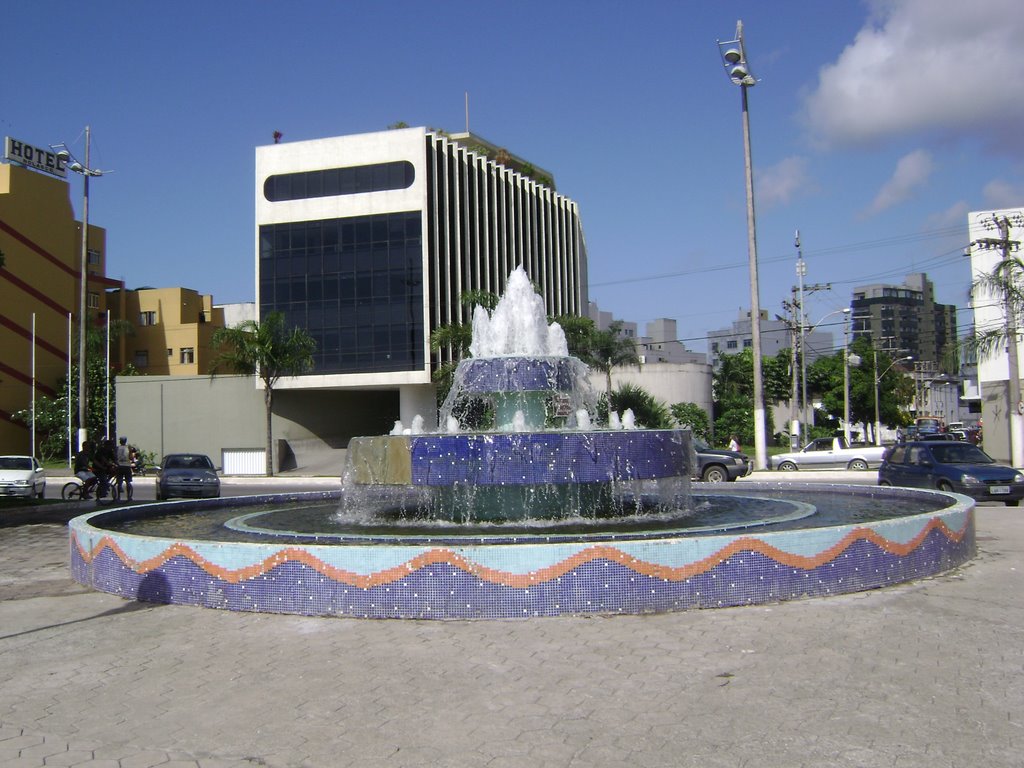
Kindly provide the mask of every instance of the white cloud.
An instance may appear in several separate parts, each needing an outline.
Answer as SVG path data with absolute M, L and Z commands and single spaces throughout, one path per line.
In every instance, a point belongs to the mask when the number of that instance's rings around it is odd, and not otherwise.
M 929 216 L 926 221 L 926 229 L 933 230 L 940 230 L 961 227 L 965 229 L 965 238 L 966 236 L 967 218 L 971 208 L 969 204 L 962 200 L 955 203 L 942 212 Z
M 756 176 L 758 205 L 766 208 L 787 203 L 800 194 L 812 191 L 815 187 L 808 173 L 808 161 L 805 157 L 793 156 L 784 159 L 775 165 L 760 170 Z
M 1024 81 L 1024 56 L 1019 55 L 1024 33 L 1024 15 L 1017 0 L 872 0 L 873 15 L 835 62 L 820 69 L 818 85 L 805 102 L 805 117 L 815 138 L 826 144 L 867 144 L 924 132 L 945 138 L 973 137 L 1008 150 L 1019 140 L 1014 135 L 1024 114 L 1024 99 L 1019 98 L 1019 84 Z
M 983 189 L 983 196 L 987 207 L 992 207 L 997 209 L 1019 207 L 1024 205 L 1024 189 L 1002 180 L 998 179 L 989 182 Z
M 931 154 L 924 150 L 916 150 L 900 159 L 892 176 L 883 186 L 871 204 L 864 213 L 869 216 L 874 215 L 895 205 L 909 198 L 914 191 L 925 183 L 930 176 L 934 166 Z

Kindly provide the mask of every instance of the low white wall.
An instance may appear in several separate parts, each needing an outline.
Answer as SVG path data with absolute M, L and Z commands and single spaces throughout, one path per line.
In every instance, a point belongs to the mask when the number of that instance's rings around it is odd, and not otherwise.
M 653 396 L 669 406 L 675 403 L 684 402 L 695 403 L 707 412 L 710 423 L 712 411 L 712 368 L 709 364 L 693 363 L 676 364 L 670 363 L 651 363 L 638 367 L 619 367 L 612 370 L 612 384 L 613 390 L 627 382 L 643 388 Z M 591 385 L 598 394 L 605 391 L 607 384 L 605 374 L 591 370 L 590 377 Z

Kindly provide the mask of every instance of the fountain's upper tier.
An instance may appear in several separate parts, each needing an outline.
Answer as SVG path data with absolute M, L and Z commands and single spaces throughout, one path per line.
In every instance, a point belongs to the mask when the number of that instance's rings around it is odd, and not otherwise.
M 505 291 L 492 313 L 478 305 L 474 311 L 470 353 L 473 358 L 520 357 L 568 357 L 568 347 L 564 332 L 556 322 L 548 325 L 543 298 L 534 289 L 521 265 L 510 274 Z

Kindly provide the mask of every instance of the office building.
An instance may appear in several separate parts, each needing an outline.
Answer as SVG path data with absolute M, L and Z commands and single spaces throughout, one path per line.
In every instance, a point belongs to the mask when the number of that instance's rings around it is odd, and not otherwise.
M 956 374 L 956 367 L 945 353 L 956 343 L 957 333 L 956 306 L 936 302 L 933 285 L 924 273 L 909 274 L 902 285 L 875 284 L 858 287 L 854 290 L 851 305 L 853 339 L 865 337 L 870 339 L 873 347 L 895 358 L 910 355 L 918 362 L 931 362 L 942 372 Z
M 722 356 L 739 354 L 748 348 L 752 348 L 752 324 L 750 311 L 741 310 L 738 319 L 728 328 L 714 330 L 707 332 L 709 363 L 717 370 Z M 762 357 L 773 357 L 783 350 L 792 350 L 794 341 L 794 333 L 789 323 L 781 319 L 769 320 L 767 310 L 761 310 L 760 332 Z M 806 360 L 809 364 L 820 357 L 826 357 L 835 353 L 833 334 L 825 331 L 815 330 L 804 334 L 804 342 L 807 352 Z
M 978 386 L 984 432 L 984 449 L 993 457 L 1003 461 L 1012 461 L 1010 433 L 1011 412 L 1024 412 L 1024 406 L 1011 402 L 1009 394 L 1010 362 L 1006 344 L 1002 343 L 977 357 Z M 1021 245 L 1024 240 L 1024 206 L 1018 208 L 972 212 L 968 214 L 972 284 L 977 284 L 992 274 L 1004 256 L 1019 258 Z M 1007 313 L 1005 299 L 997 292 L 973 290 L 971 299 L 977 333 L 982 334 L 994 331 L 1005 334 L 1007 330 Z M 1018 376 L 1024 361 L 1024 348 L 1018 332 L 1017 350 Z M 1004 220 L 1008 226 L 1005 232 L 1000 231 L 997 223 Z

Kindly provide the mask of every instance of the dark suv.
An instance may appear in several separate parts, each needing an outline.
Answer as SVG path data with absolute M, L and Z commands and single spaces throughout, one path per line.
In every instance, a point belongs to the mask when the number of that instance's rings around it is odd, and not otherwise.
M 740 452 L 713 449 L 701 440 L 694 438 L 693 443 L 697 458 L 697 463 L 692 479 L 710 482 L 718 482 L 733 481 L 748 474 L 752 471 L 752 463 L 747 455 Z

